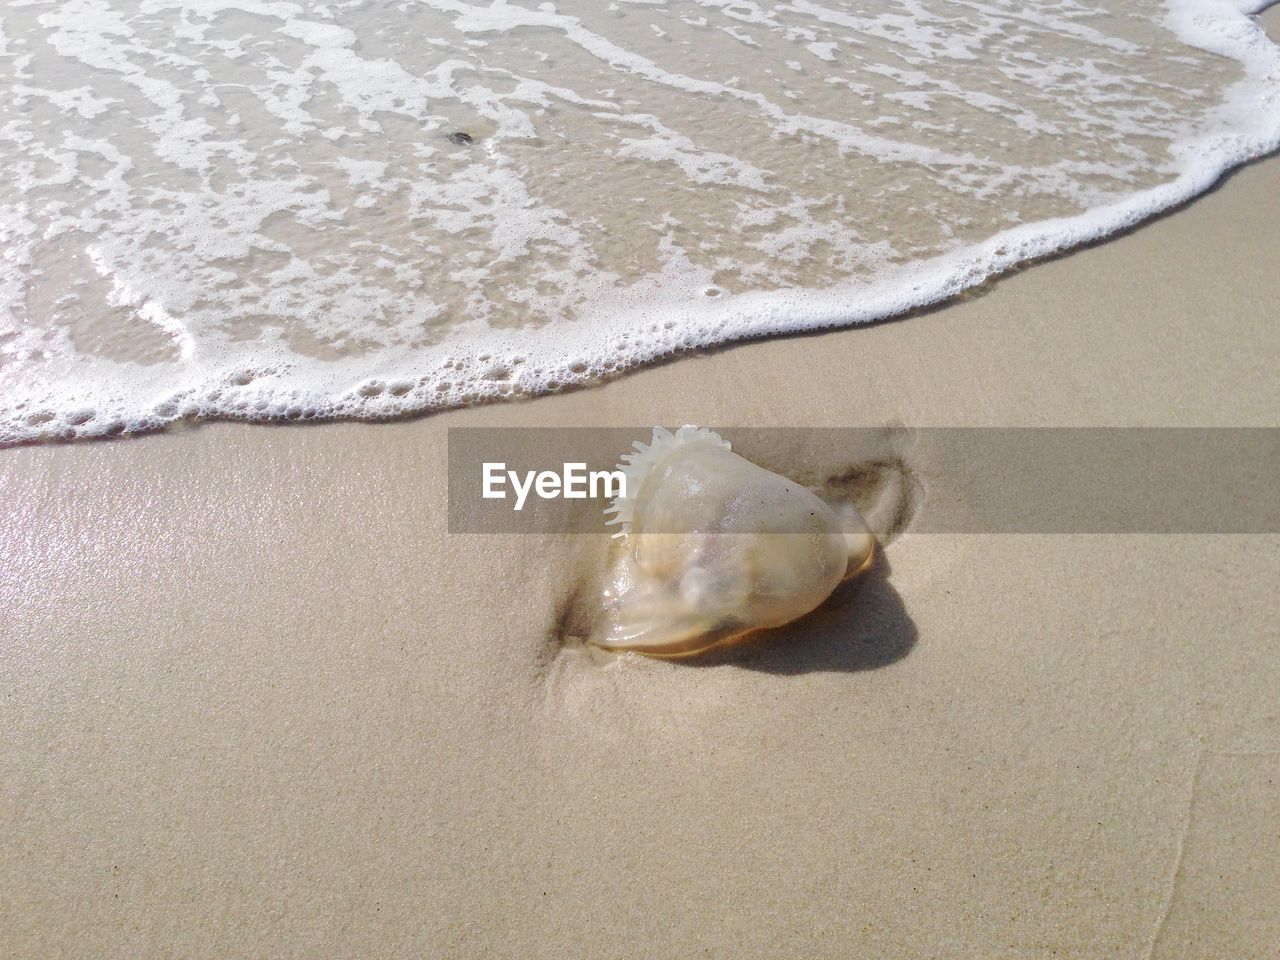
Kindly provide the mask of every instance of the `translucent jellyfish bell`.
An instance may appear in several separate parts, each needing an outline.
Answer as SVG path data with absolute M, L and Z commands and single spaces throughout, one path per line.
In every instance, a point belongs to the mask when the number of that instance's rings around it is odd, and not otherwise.
M 606 649 L 635 651 L 661 657 L 687 656 L 734 641 L 754 631 L 780 626 L 808 613 L 824 601 L 841 581 L 867 566 L 875 540 L 852 505 L 838 513 L 805 487 L 756 465 L 731 451 L 730 445 L 711 430 L 686 425 L 674 433 L 656 427 L 650 445 L 638 443 L 619 466 L 627 475 L 626 490 L 607 508 L 623 542 L 603 595 L 602 612 L 590 641 Z

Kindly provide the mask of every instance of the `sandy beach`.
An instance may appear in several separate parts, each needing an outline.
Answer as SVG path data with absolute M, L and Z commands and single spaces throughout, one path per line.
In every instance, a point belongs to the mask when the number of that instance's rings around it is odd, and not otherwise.
M 447 533 L 446 438 L 448 427 L 712 424 L 766 426 L 1274 426 L 1279 422 L 1280 158 L 1251 164 L 1190 205 L 1117 239 L 1010 275 L 955 303 L 871 327 L 750 343 L 662 364 L 587 390 L 388 423 L 279 426 L 216 423 L 109 441 L 0 450 L 5 523 L 0 530 L 0 957 L 983 957 L 1274 958 L 1280 945 L 1280 637 L 1276 628 L 1277 536 L 899 534 L 857 589 L 732 658 L 701 663 L 591 654 L 569 642 L 576 589 L 602 560 L 603 537 Z

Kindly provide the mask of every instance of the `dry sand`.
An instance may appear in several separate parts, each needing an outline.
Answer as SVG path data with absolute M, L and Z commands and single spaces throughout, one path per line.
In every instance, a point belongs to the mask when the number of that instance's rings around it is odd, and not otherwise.
M 685 423 L 843 425 L 1277 425 L 1277 301 L 1280 291 L 1280 158 L 1249 167 L 1188 208 L 1115 241 L 1008 277 L 981 295 L 899 323 L 738 347 L 649 369 L 590 391 L 391 424 L 275 428 L 225 423 L 131 440 L 0 450 L 5 519 L 0 536 L 0 957 L 1084 957 L 1275 958 L 1280 942 L 1280 657 L 1275 590 L 1280 574 L 1276 536 L 901 535 L 860 590 L 740 657 L 707 665 L 589 656 L 559 640 L 568 591 L 599 560 L 601 537 L 448 535 L 445 528 L 445 439 L 447 426 Z

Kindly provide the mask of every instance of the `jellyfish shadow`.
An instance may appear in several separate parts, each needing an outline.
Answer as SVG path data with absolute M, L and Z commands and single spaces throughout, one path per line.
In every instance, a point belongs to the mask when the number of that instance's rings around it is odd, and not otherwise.
M 918 640 L 918 631 L 896 589 L 889 583 L 890 565 L 882 550 L 877 551 L 871 567 L 837 588 L 824 604 L 800 620 L 779 628 L 761 631 L 736 646 L 679 662 L 694 668 L 728 665 L 749 670 L 783 675 L 816 672 L 854 672 L 882 668 L 907 656 Z

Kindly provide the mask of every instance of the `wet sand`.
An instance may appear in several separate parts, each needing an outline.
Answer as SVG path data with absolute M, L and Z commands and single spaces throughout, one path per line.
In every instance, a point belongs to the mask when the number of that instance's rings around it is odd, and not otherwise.
M 600 557 L 600 537 L 448 535 L 444 444 L 448 426 L 613 424 L 1273 426 L 1278 422 L 1276 306 L 1280 293 L 1280 158 L 1250 166 L 1192 205 L 1113 242 L 1011 275 L 978 295 L 898 323 L 740 346 L 659 366 L 586 391 L 396 423 L 279 427 L 219 424 L 118 441 L 0 450 L 3 576 L 0 580 L 0 956 L 666 957 L 1273 957 L 1280 942 L 1280 637 L 1276 629 L 1277 536 L 900 535 L 859 590 L 742 655 L 704 665 L 589 656 L 561 638 L 571 592 Z

